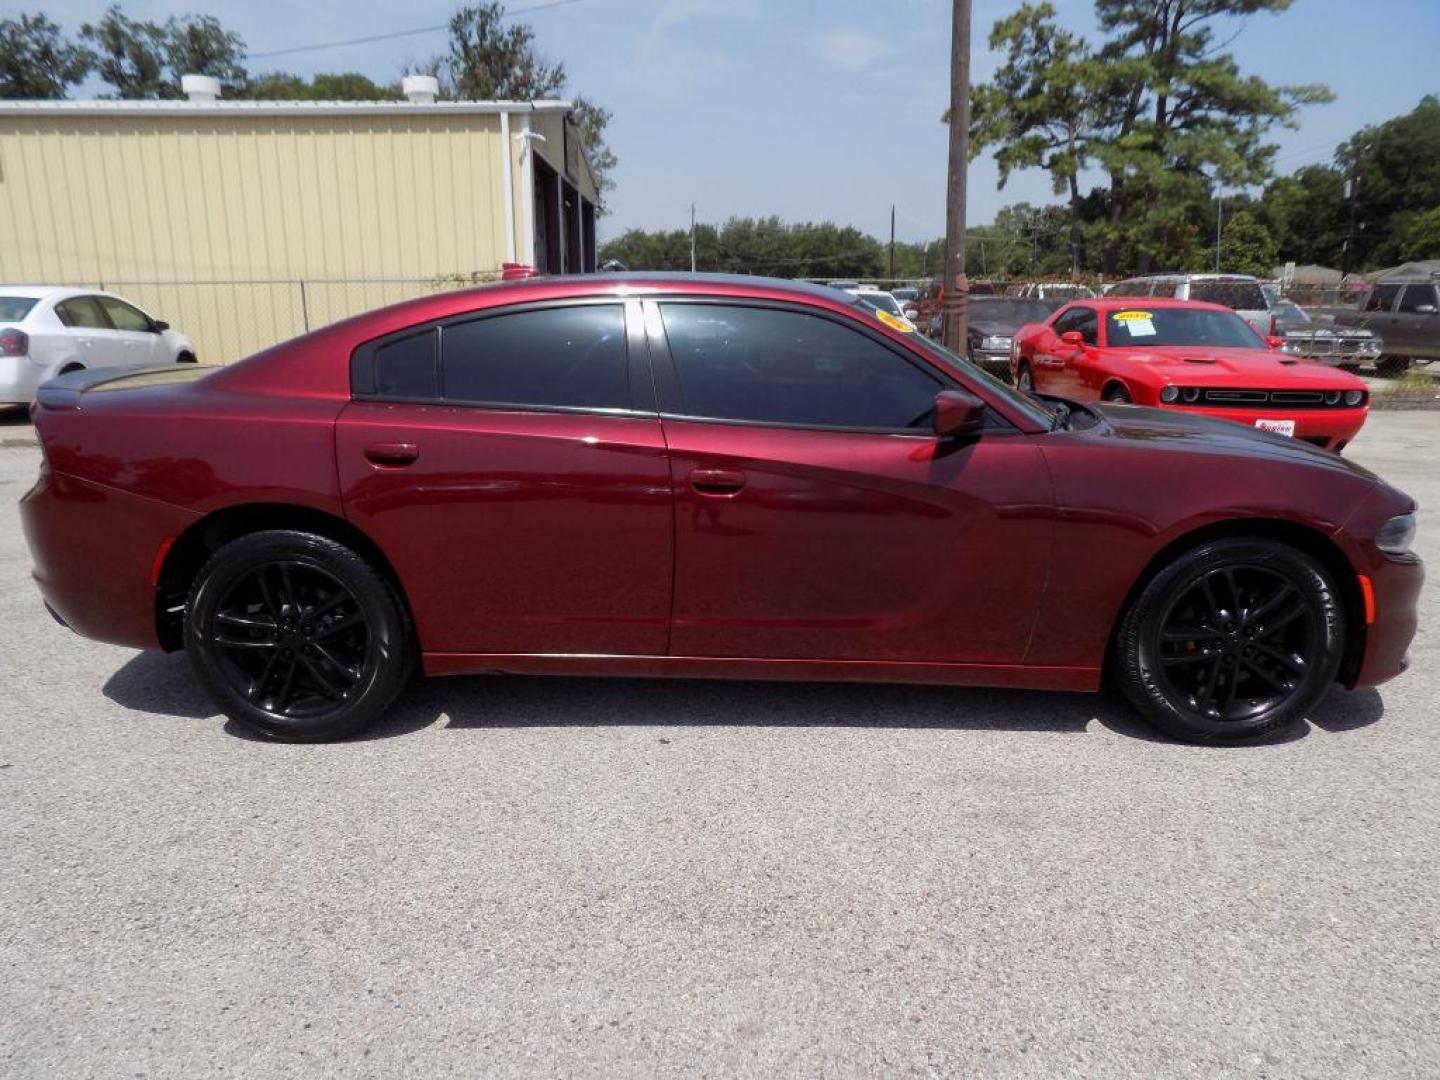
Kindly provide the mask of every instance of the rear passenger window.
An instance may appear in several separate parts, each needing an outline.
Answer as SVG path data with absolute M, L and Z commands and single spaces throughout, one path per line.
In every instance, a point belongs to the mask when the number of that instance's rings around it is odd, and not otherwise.
M 386 343 L 375 351 L 376 393 L 383 395 L 404 398 L 433 399 L 439 397 L 435 359 L 436 330 L 430 329 L 419 334 Z
M 789 311 L 711 304 L 661 304 L 667 338 L 679 382 L 684 413 L 690 416 L 771 424 L 896 430 L 929 425 L 940 382 L 864 334 L 823 318 Z
M 623 307 L 617 303 L 550 308 L 488 317 L 443 327 L 441 348 L 444 394 L 447 401 L 525 406 L 612 409 L 630 408 Z
M 1400 286 L 1395 284 L 1378 285 L 1373 288 L 1364 306 L 1364 311 L 1379 312 L 1386 312 L 1390 311 L 1400 290 Z
M 75 297 L 57 304 L 55 310 L 62 323 L 67 327 L 97 329 L 109 329 L 109 324 L 94 297 Z

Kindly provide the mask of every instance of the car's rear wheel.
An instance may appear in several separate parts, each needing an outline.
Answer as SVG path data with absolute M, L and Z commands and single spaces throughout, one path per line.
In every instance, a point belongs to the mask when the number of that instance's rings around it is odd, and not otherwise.
M 1411 365 L 1410 357 L 1393 355 L 1382 355 L 1376 363 L 1377 374 L 1383 377 L 1392 377 L 1402 375 Z
M 1345 630 L 1341 600 L 1325 568 L 1307 553 L 1270 539 L 1219 539 L 1188 551 L 1163 568 L 1147 585 L 1124 616 L 1116 641 L 1117 681 L 1128 699 L 1151 723 L 1175 737 L 1197 742 L 1226 743 L 1257 738 L 1301 720 L 1320 702 L 1334 682 L 1343 651 Z
M 1018 366 L 1016 378 L 1016 385 L 1019 390 L 1028 393 L 1033 393 L 1035 388 L 1033 374 L 1029 363 L 1022 363 Z
M 197 576 L 186 605 L 185 645 L 198 676 L 228 717 L 268 737 L 296 741 L 333 740 L 360 731 L 380 717 L 402 688 L 413 666 L 413 649 L 407 614 L 387 581 L 360 555 L 326 536 L 277 529 L 241 537 L 216 550 Z

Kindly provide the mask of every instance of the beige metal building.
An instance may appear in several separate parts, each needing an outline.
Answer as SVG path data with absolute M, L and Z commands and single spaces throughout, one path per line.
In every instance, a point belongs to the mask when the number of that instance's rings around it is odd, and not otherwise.
M 502 261 L 526 263 L 550 273 L 594 270 L 596 181 L 566 102 L 436 102 L 418 94 L 397 103 L 169 101 L 0 101 L 0 282 L 91 285 L 124 294 L 193 338 L 202 363 L 226 362 L 328 322 L 403 298 L 498 276 Z

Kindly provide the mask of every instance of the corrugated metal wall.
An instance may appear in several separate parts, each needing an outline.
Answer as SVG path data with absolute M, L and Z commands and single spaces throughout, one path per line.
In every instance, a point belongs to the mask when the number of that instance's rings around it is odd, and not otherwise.
M 382 304 L 453 285 L 442 280 L 496 272 L 506 253 L 500 118 L 497 114 L 413 115 L 243 116 L 0 116 L 0 281 L 93 284 L 124 294 L 193 337 L 203 363 L 227 362 L 295 334 Z

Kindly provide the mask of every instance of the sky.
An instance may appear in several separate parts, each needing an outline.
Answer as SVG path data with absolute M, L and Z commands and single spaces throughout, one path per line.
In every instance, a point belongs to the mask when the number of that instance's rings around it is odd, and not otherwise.
M 731 215 L 836 221 L 884 238 L 895 205 L 897 239 L 920 240 L 943 235 L 947 142 L 940 115 L 948 103 L 949 0 L 510 0 L 509 11 L 533 26 L 540 51 L 565 65 L 571 93 L 582 92 L 615 113 L 607 138 L 619 160 L 602 238 L 630 228 L 683 228 L 693 201 L 700 221 L 719 223 Z M 1300 111 L 1297 130 L 1276 130 L 1277 172 L 1329 160 L 1336 145 L 1362 126 L 1408 111 L 1427 93 L 1440 93 L 1440 0 L 1296 0 L 1287 12 L 1232 21 L 1220 29 L 1243 71 L 1275 84 L 1326 83 L 1337 100 Z M 190 12 L 213 14 L 244 38 L 252 54 L 378 35 L 382 41 L 249 60 L 251 71 L 360 71 L 378 81 L 394 81 L 405 61 L 423 59 L 445 49 L 443 30 L 400 37 L 401 32 L 444 24 L 455 4 L 425 0 L 247 0 L 243 5 L 145 0 L 122 4 L 132 18 L 158 19 Z M 1055 202 L 1048 176 L 1039 170 L 1015 174 L 1001 191 L 989 155 L 971 164 L 966 216 L 971 224 L 989 223 L 1004 204 Z M 993 75 L 998 58 L 986 48 L 990 26 L 1019 5 L 1019 0 L 973 0 L 972 79 L 978 83 Z M 108 0 L 48 0 L 43 9 L 70 32 L 101 15 Z M 1052 0 L 1067 28 L 1097 39 L 1092 0 Z

